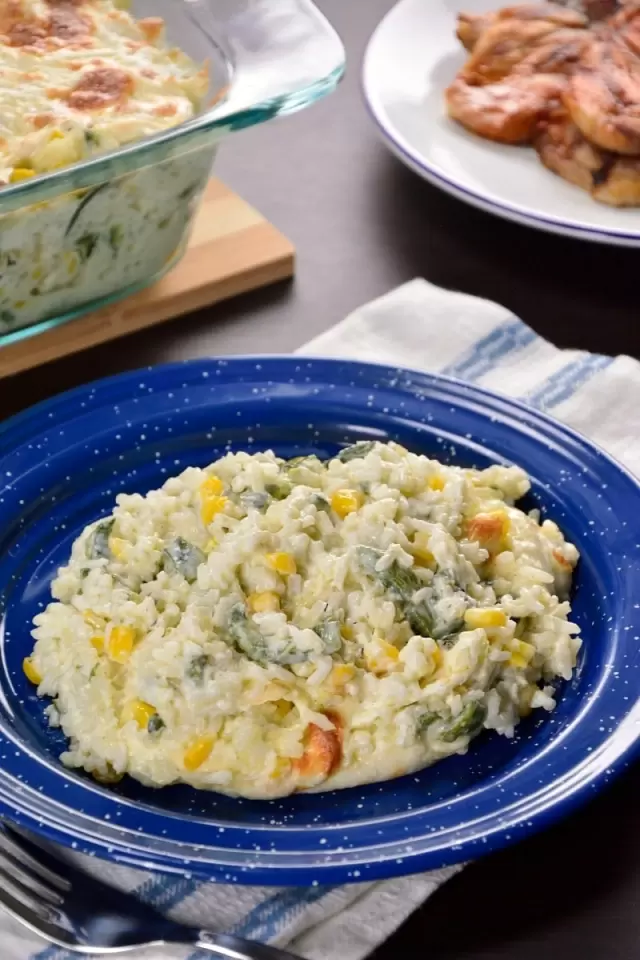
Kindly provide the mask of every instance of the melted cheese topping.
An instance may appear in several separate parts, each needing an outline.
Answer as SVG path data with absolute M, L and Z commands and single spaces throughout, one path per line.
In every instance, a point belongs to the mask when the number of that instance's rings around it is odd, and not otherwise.
M 74 163 L 89 156 L 141 138 L 188 120 L 202 107 L 208 84 L 207 68 L 198 66 L 181 51 L 165 45 L 163 20 L 154 16 L 136 21 L 117 0 L 2 0 L 0 7 L 0 180 L 6 184 Z

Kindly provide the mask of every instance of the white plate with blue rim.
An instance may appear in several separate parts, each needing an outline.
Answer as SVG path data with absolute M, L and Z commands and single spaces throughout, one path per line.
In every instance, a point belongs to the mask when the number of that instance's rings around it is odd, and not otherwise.
M 496 144 L 469 133 L 447 116 L 443 94 L 468 56 L 455 35 L 458 12 L 477 14 L 500 8 L 500 0 L 401 0 L 380 23 L 368 44 L 363 67 L 363 86 L 366 102 L 386 146 L 420 176 L 462 200 L 501 217 L 558 234 L 614 245 L 640 247 L 640 209 L 609 207 L 593 200 L 588 194 L 545 169 L 532 148 Z

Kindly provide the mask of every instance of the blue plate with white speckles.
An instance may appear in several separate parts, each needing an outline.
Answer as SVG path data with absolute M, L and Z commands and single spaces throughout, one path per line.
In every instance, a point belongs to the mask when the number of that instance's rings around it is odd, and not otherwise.
M 232 882 L 295 885 L 365 880 L 418 871 L 472 858 L 541 828 L 593 794 L 632 759 L 640 737 L 640 486 L 629 474 L 584 439 L 536 411 L 467 384 L 442 377 L 349 362 L 269 357 L 195 361 L 120 375 L 54 398 L 0 426 L 0 575 L 2 667 L 0 674 L 0 812 L 51 839 L 118 862 Z M 467 756 L 451 758 L 414 776 L 360 788 L 268 802 L 243 801 L 179 786 L 154 791 L 128 779 L 109 789 L 62 767 L 57 759 L 65 740 L 45 724 L 44 707 L 23 676 L 21 662 L 31 648 L 30 621 L 48 600 L 51 578 L 85 524 L 108 512 L 118 491 L 146 492 L 189 464 L 205 465 L 229 449 L 274 449 L 284 457 L 303 453 L 334 454 L 340 446 L 368 437 L 396 440 L 414 450 L 468 467 L 515 461 L 532 477 L 531 503 L 556 520 L 581 552 L 573 599 L 573 618 L 581 625 L 585 642 L 573 680 L 563 686 L 555 713 L 522 721 L 513 741 L 487 733 L 474 741 Z

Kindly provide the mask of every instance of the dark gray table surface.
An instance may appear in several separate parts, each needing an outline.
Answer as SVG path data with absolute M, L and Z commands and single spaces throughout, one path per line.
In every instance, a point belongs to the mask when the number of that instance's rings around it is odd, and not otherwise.
M 640 252 L 578 243 L 506 223 L 465 206 L 424 183 L 394 160 L 379 142 L 362 102 L 359 77 L 361 60 L 369 34 L 391 4 L 390 0 L 320 0 L 320 4 L 342 35 L 350 58 L 348 74 L 338 93 L 305 112 L 237 135 L 222 148 L 218 173 L 282 229 L 297 245 L 298 261 L 296 281 L 239 298 L 191 316 L 0 383 L 0 418 L 50 395 L 96 377 L 147 364 L 210 354 L 290 351 L 342 318 L 349 310 L 415 276 L 501 302 L 558 345 L 640 356 L 636 276 L 640 271 Z M 640 957 L 640 819 L 637 815 L 640 771 L 638 767 L 566 821 L 533 839 L 470 866 L 442 888 L 375 955 L 375 960 L 397 957 L 448 960 L 627 960 Z

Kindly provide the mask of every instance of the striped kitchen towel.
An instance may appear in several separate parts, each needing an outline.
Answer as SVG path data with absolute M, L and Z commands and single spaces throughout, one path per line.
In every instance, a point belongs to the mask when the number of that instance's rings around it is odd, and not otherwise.
M 499 305 L 437 288 L 417 279 L 362 308 L 300 351 L 307 356 L 335 356 L 443 372 L 521 399 L 555 415 L 591 438 L 640 475 L 640 363 L 628 357 L 611 357 L 557 349 Z M 102 863 L 74 854 L 85 867 L 181 921 L 284 946 L 308 960 L 361 960 L 386 938 L 458 868 L 448 868 L 415 877 L 351 886 L 279 889 L 203 883 L 188 876 L 160 876 Z M 37 942 L 9 919 L 0 916 L 1 960 L 73 960 L 70 953 Z M 177 951 L 139 953 L 148 960 L 205 960 L 208 955 Z

